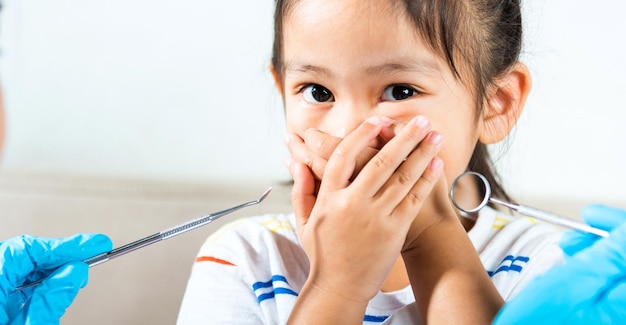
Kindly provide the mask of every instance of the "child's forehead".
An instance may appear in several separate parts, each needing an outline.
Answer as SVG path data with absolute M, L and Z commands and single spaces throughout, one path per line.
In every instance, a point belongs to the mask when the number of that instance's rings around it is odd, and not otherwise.
M 354 2 L 350 0 L 332 0 L 338 3 L 322 10 L 312 4 L 326 3 L 326 0 L 306 0 L 300 2 L 287 14 L 283 27 L 283 60 L 285 71 L 294 72 L 310 72 L 318 74 L 327 74 L 326 66 L 345 66 L 358 67 L 359 71 L 389 73 L 411 71 L 425 73 L 439 73 L 447 68 L 443 58 L 434 51 L 416 31 L 416 26 L 405 16 L 400 17 L 397 13 L 388 12 L 392 9 L 373 11 L 377 8 L 347 8 L 344 4 Z M 385 2 L 389 1 L 364 1 L 368 2 Z M 403 10 L 398 7 L 393 10 Z
M 405 6 L 398 5 L 399 1 L 379 0 L 372 0 L 368 1 L 358 0 L 300 0 L 298 1 L 293 1 L 286 13 L 285 21 L 289 21 L 291 17 L 300 20 L 308 20 L 312 22 L 321 23 L 343 22 L 347 23 L 346 28 L 354 27 L 355 22 L 363 21 L 367 22 L 370 26 L 375 26 L 379 24 L 388 24 L 390 18 L 396 21 L 408 20 Z

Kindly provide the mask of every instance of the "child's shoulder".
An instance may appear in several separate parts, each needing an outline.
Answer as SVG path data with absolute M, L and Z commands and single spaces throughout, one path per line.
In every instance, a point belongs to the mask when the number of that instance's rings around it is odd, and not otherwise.
M 508 299 L 513 296 L 530 281 L 553 266 L 563 261 L 563 253 L 558 245 L 564 230 L 553 225 L 522 216 L 516 216 L 491 209 L 483 209 L 477 223 L 478 228 L 471 231 L 475 230 L 481 235 L 473 237 L 473 242 L 490 277 L 504 298 Z
M 515 216 L 511 214 L 487 207 L 480 211 L 480 215 L 474 227 L 468 233 L 478 251 L 480 252 L 495 244 L 499 246 L 532 246 L 541 242 L 548 242 L 553 243 L 558 241 L 562 235 L 563 230 L 553 225 L 542 222 L 529 217 L 519 216 Z

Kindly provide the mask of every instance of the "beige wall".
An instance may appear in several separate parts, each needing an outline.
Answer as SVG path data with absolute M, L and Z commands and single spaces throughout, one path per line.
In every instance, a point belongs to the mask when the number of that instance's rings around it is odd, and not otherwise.
M 194 256 L 206 237 L 219 226 L 236 218 L 268 212 L 290 211 L 288 187 L 272 184 L 231 184 L 224 186 L 184 183 L 160 183 L 146 181 L 60 175 L 5 172 L 0 177 L 0 238 L 7 238 L 24 233 L 50 237 L 65 236 L 80 232 L 101 232 L 110 236 L 117 247 L 202 215 L 255 199 L 270 185 L 274 185 L 274 189 L 268 198 L 259 205 L 246 208 L 206 226 L 109 261 L 92 269 L 88 286 L 82 290 L 62 320 L 63 324 L 174 324 Z

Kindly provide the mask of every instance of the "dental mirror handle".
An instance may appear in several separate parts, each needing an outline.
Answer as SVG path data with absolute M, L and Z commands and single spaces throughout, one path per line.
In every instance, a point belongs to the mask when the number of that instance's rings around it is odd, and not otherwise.
M 555 214 L 532 207 L 504 202 L 493 198 L 490 198 L 491 202 L 503 205 L 518 212 L 519 213 L 540 220 L 550 223 L 584 232 L 593 234 L 602 237 L 608 237 L 610 232 L 596 228 L 580 222 Z

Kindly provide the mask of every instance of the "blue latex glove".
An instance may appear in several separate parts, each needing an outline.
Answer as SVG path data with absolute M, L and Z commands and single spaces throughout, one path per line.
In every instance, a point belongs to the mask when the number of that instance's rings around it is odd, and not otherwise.
M 594 227 L 605 230 L 610 231 L 625 222 L 626 222 L 626 211 L 608 206 L 595 204 L 584 207 L 581 213 L 582 219 L 588 224 Z M 560 243 L 560 245 L 566 255 L 572 256 L 583 249 L 587 248 L 601 238 L 592 234 L 575 231 L 571 231 L 566 233 L 565 233 Z
M 82 260 L 107 251 L 111 250 L 112 246 L 111 240 L 106 236 L 101 234 L 80 234 L 70 237 L 57 239 L 23 236 L 12 238 L 0 244 L 0 324 L 58 324 L 61 317 L 74 299 L 80 288 L 86 285 L 88 278 L 88 267 Z M 13 289 L 27 282 L 38 280 L 43 277 L 47 278 L 37 286 L 19 291 Z
M 594 226 L 612 231 L 609 237 L 601 239 L 595 236 L 570 233 L 562 244 L 566 253 L 574 255 L 564 263 L 553 268 L 533 281 L 520 293 L 503 307 L 493 322 L 498 325 L 511 324 L 626 324 L 626 222 L 626 211 L 599 205 L 593 205 L 584 209 L 582 213 L 584 219 Z

